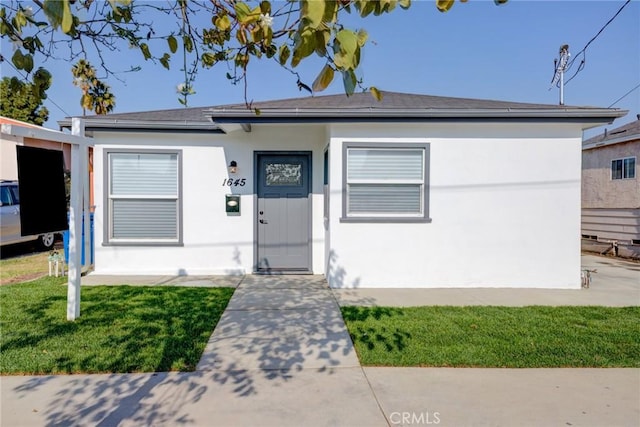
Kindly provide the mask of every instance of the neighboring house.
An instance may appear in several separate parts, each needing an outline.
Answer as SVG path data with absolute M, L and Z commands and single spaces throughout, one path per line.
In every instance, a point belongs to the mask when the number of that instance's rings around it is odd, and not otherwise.
M 640 155 L 640 116 L 634 121 L 583 141 L 582 162 L 582 227 L 583 247 L 587 250 L 602 252 L 610 251 L 623 257 L 640 258 L 640 179 L 638 175 L 638 159 Z
M 3 130 L 0 134 L 0 180 L 18 180 L 18 175 L 16 146 L 21 145 L 46 149 L 63 151 L 64 162 L 66 170 L 70 169 L 71 151 L 71 144 L 65 142 L 66 136 L 61 132 L 49 129 L 33 124 L 1 116 L 0 117 L 0 125 L 4 125 L 12 127 L 13 129 L 20 128 L 27 130 L 31 129 L 34 136 L 19 136 L 8 133 Z M 91 167 L 92 161 L 92 150 L 90 147 L 89 151 L 90 171 L 90 206 L 93 206 L 93 190 L 92 185 L 93 179 Z M 28 131 L 22 133 L 29 134 Z
M 0 179 L 7 180 L 18 180 L 16 146 L 20 145 L 50 149 L 63 151 L 65 165 L 68 165 L 70 160 L 70 145 L 55 140 L 30 137 L 15 136 L 2 132 L 0 135 Z M 0 125 L 8 125 L 32 129 L 43 130 L 43 127 L 33 124 L 1 116 L 0 117 Z
M 95 248 L 95 274 L 154 274 L 175 275 L 312 273 L 326 275 L 329 285 L 336 288 L 361 287 L 505 287 L 580 288 L 580 158 L 582 130 L 608 123 L 627 113 L 616 109 L 530 104 L 383 92 L 384 99 L 379 103 L 368 93 L 323 96 L 252 103 L 253 111 L 243 104 L 85 117 L 85 128 L 93 137 L 96 175 Z M 71 119 L 60 121 L 63 128 L 71 126 Z

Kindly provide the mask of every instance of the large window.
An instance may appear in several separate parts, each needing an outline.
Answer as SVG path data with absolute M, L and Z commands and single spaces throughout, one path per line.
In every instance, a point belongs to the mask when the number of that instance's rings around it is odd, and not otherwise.
M 624 179 L 634 179 L 636 175 L 635 174 L 635 169 L 636 157 L 627 157 L 629 158 L 618 159 L 612 160 L 611 167 L 611 180 Z
M 353 143 L 344 145 L 344 174 L 343 221 L 428 221 L 428 178 L 429 144 L 374 144 Z
M 107 173 L 108 190 L 107 195 L 108 216 L 109 226 L 106 240 L 110 243 L 153 244 L 181 244 L 180 205 L 181 200 L 180 169 L 181 152 L 177 151 L 108 151 L 106 155 L 108 164 Z

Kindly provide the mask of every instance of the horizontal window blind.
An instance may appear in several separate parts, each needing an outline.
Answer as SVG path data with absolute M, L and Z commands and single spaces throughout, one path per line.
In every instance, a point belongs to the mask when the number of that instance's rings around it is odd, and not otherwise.
M 178 237 L 177 228 L 177 210 L 178 212 L 177 200 L 164 200 L 152 199 L 146 200 L 124 199 L 117 199 L 112 201 L 112 237 L 116 239 L 175 239 Z
M 177 176 L 178 170 L 177 155 L 168 153 L 110 153 L 111 167 L 111 194 L 115 196 L 130 195 L 165 195 L 178 196 L 178 183 Z
M 399 185 L 359 184 L 351 184 L 348 188 L 349 212 L 356 214 L 368 213 L 371 214 L 420 214 L 422 211 L 422 185 Z
M 423 180 L 423 150 L 393 149 L 348 149 L 348 180 Z

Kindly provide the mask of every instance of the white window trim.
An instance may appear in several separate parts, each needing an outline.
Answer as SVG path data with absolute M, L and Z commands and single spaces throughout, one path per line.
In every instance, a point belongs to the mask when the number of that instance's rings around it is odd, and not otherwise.
M 104 171 L 103 175 L 104 189 L 104 206 L 106 207 L 105 218 L 107 223 L 104 228 L 103 241 L 103 246 L 183 246 L 183 227 L 182 220 L 183 216 L 182 173 L 182 150 L 150 149 L 123 149 L 109 148 L 104 150 Z M 118 153 L 134 154 L 132 153 L 147 154 L 175 154 L 177 157 L 177 195 L 134 195 L 130 194 L 118 196 L 111 196 L 111 175 L 110 154 L 120 154 Z M 112 204 L 113 200 L 176 200 L 176 217 L 177 237 L 172 239 L 160 238 L 135 239 L 121 238 L 113 238 L 113 224 L 112 215 L 113 211 Z
M 414 222 L 431 222 L 429 215 L 429 178 L 430 144 L 426 142 L 351 142 L 345 141 L 343 145 L 342 160 L 342 216 L 339 222 L 378 222 L 391 223 Z M 397 149 L 418 150 L 423 150 L 422 165 L 422 180 L 412 179 L 348 179 L 348 153 L 350 149 L 391 150 Z M 348 213 L 349 187 L 352 184 L 409 185 L 419 185 L 421 198 L 421 213 L 396 213 L 392 214 L 382 213 Z
M 620 158 L 615 158 L 611 160 L 610 169 L 610 180 L 614 181 L 627 180 L 635 180 L 637 176 L 637 157 L 635 156 L 628 156 Z M 632 178 L 625 178 L 624 175 L 625 170 L 624 165 L 624 160 L 628 160 L 629 159 L 634 159 L 634 177 Z M 622 177 L 620 178 L 614 178 L 613 175 L 613 162 L 620 161 L 618 160 L 622 161 Z

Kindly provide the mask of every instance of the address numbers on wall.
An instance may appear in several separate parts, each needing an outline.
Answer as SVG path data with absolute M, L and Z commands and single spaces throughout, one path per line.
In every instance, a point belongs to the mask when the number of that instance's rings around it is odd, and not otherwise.
M 222 185 L 223 187 L 225 186 L 229 187 L 234 186 L 245 186 L 246 182 L 246 178 L 237 179 L 229 178 L 225 178 Z

